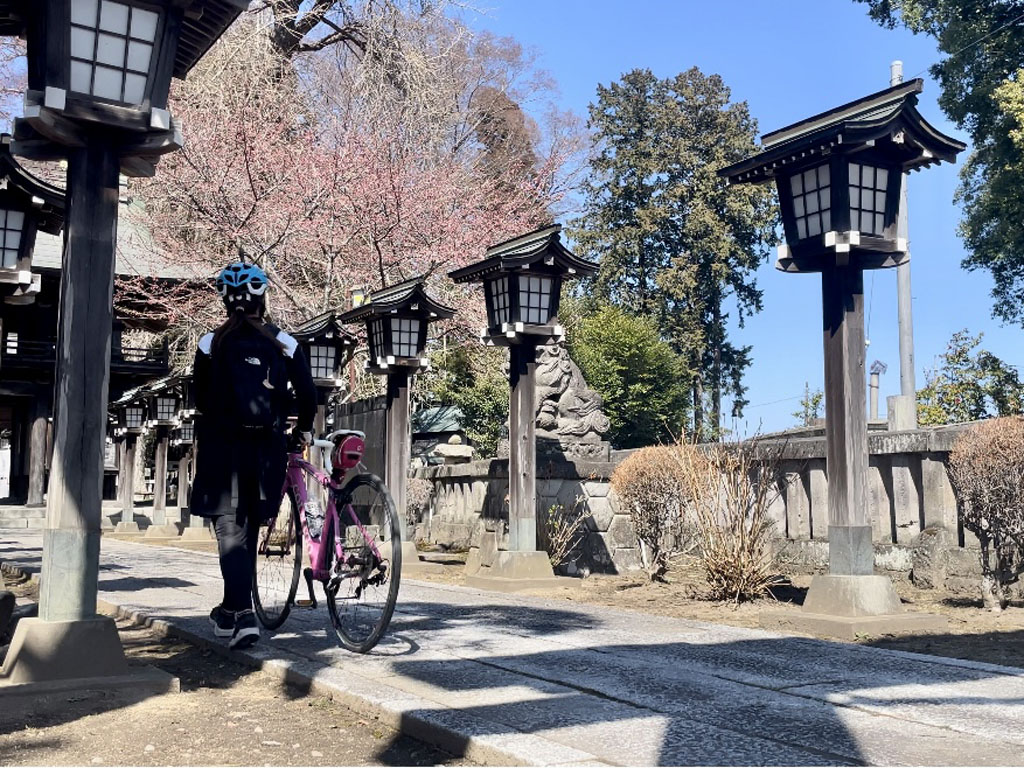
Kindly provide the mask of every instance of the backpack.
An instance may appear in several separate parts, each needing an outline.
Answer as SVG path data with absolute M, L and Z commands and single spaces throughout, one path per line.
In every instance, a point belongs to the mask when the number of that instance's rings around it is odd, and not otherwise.
M 225 424 L 251 430 L 280 430 L 288 413 L 288 373 L 284 353 L 276 347 L 272 340 L 253 328 L 242 326 L 239 330 L 231 334 L 218 348 L 212 359 L 213 383 L 220 409 L 218 420 Z M 275 336 L 278 330 L 269 324 L 267 328 Z

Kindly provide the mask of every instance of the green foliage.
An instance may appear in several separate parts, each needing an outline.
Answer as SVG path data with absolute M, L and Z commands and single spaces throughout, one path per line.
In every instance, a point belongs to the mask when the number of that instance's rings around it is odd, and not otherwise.
M 923 425 L 939 425 L 977 420 L 998 416 L 1021 414 L 1024 410 L 1024 389 L 1017 370 L 989 352 L 979 348 L 983 335 L 971 336 L 966 329 L 954 334 L 935 369 L 929 371 L 926 386 L 918 392 L 918 422 Z
M 823 403 L 823 391 L 819 389 L 811 391 L 809 387 L 809 383 L 805 382 L 805 391 L 803 396 L 800 401 L 800 408 L 791 414 L 797 421 L 799 426 L 811 426 L 815 420 L 821 418 L 821 411 Z
M 1007 321 L 1024 324 L 1024 199 L 1019 193 L 1024 184 L 1024 73 L 1020 51 L 1024 50 L 1024 25 L 1018 22 L 1024 11 L 1024 0 L 856 0 L 869 4 L 871 17 L 888 27 L 900 26 L 935 38 L 945 57 L 930 69 L 942 88 L 939 104 L 952 121 L 970 134 L 973 152 L 962 170 L 957 200 L 963 204 L 965 216 L 959 229 L 969 253 L 962 263 L 966 269 L 988 269 L 994 277 L 994 314 Z
M 730 103 L 730 92 L 720 77 L 692 69 L 662 81 L 647 70 L 634 70 L 609 86 L 598 86 L 597 102 L 590 105 L 590 126 L 597 147 L 584 188 L 585 214 L 574 222 L 571 234 L 582 253 L 602 264 L 594 283 L 598 296 L 635 314 L 653 319 L 661 336 L 684 357 L 693 377 L 696 432 L 717 434 L 722 394 L 732 394 L 738 412 L 745 403 L 742 375 L 750 360 L 748 347 L 736 347 L 727 339 L 725 301 L 734 302 L 741 326 L 745 318 L 761 309 L 761 295 L 752 275 L 774 242 L 777 217 L 773 189 L 752 185 L 728 187 L 716 171 L 755 152 L 756 121 L 751 118 L 746 103 Z M 710 415 L 704 419 L 704 385 L 711 395 Z
M 507 424 L 509 403 L 509 391 L 504 350 L 469 344 L 450 348 L 433 356 L 433 368 L 428 386 L 430 400 L 435 403 L 458 406 L 463 414 L 463 426 L 469 439 L 482 457 L 496 456 L 498 442 Z
M 570 354 L 581 370 L 586 381 L 604 399 L 604 411 L 612 423 L 608 438 L 617 448 L 634 448 L 672 441 L 674 435 L 678 435 L 685 420 L 691 376 L 683 360 L 659 335 L 653 319 L 634 316 L 614 306 L 604 306 L 591 314 L 580 317 L 571 327 L 568 336 Z

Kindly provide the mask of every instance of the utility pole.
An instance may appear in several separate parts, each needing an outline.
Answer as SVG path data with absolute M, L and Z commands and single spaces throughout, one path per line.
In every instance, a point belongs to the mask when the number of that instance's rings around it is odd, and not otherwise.
M 916 402 L 916 385 L 914 363 L 912 303 L 907 211 L 907 181 L 908 173 L 902 175 L 899 213 L 897 227 L 897 237 L 907 243 L 906 248 L 906 260 L 897 267 L 898 316 L 901 399 L 898 404 L 889 399 L 890 410 L 895 404 L 897 413 L 895 420 L 890 413 L 890 423 L 898 429 L 915 429 L 917 425 Z M 897 60 L 890 64 L 890 87 L 903 83 L 903 63 Z

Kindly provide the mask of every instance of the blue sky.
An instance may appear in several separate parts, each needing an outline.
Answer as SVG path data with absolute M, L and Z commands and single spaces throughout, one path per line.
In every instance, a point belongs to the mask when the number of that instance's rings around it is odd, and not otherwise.
M 919 103 L 923 115 L 939 129 L 966 142 L 969 138 L 948 122 L 937 106 L 939 89 L 924 70 L 940 58 L 933 40 L 901 30 L 884 30 L 869 19 L 864 5 L 848 0 L 676 0 L 631 0 L 485 0 L 487 7 L 469 19 L 474 27 L 513 37 L 538 55 L 538 64 L 559 84 L 559 106 L 585 116 L 598 83 L 608 85 L 633 68 L 647 68 L 664 78 L 693 67 L 722 76 L 736 100 L 747 100 L 762 134 L 888 86 L 890 61 L 903 60 L 905 78 L 924 77 L 925 87 Z M 959 265 L 965 251 L 955 231 L 961 214 L 952 201 L 965 152 L 957 165 L 930 169 L 910 176 L 909 203 L 917 387 L 954 332 L 964 328 L 985 333 L 984 346 L 1010 364 L 1024 368 L 1023 329 L 1000 325 L 991 316 L 991 276 L 986 272 L 967 273 Z M 742 433 L 782 429 L 790 426 L 806 381 L 816 389 L 823 383 L 820 281 L 816 275 L 787 275 L 774 270 L 774 255 L 756 276 L 764 294 L 764 311 L 731 334 L 736 343 L 753 345 L 753 363 L 746 377 L 750 404 L 742 421 L 732 426 Z M 895 270 L 866 273 L 865 290 L 871 343 L 866 361 L 881 360 L 889 365 L 881 386 L 883 417 L 885 395 L 899 394 L 899 361 Z

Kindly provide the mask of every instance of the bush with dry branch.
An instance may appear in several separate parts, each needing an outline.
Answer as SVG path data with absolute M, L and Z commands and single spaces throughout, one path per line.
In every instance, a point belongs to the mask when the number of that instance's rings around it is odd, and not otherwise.
M 686 481 L 687 473 L 686 467 L 695 467 L 703 462 L 697 447 L 683 443 L 674 445 L 646 447 L 632 454 L 614 470 L 610 484 L 618 497 L 621 505 L 628 513 L 639 541 L 643 565 L 652 581 L 664 579 L 670 557 L 686 550 L 692 538 L 692 520 L 686 512 L 694 501 Z
M 770 593 L 771 587 L 781 583 L 771 545 L 775 525 L 769 516 L 769 507 L 781 492 L 779 465 L 782 446 L 768 446 L 750 441 L 731 444 L 718 444 L 702 447 L 700 460 L 681 460 L 680 465 L 687 496 L 691 499 L 701 558 L 709 585 L 711 599 L 740 601 L 754 599 Z
M 962 509 L 963 527 L 977 536 L 981 548 L 982 594 L 985 606 L 995 611 L 1005 608 L 1008 601 L 1006 588 L 1018 580 L 1024 569 L 1024 417 L 1008 417 L 985 421 L 969 429 L 957 439 L 950 454 L 948 472 Z
M 564 505 L 556 504 L 549 507 L 546 512 L 542 512 L 542 517 L 539 533 L 541 549 L 547 553 L 553 568 L 576 561 L 582 553 L 582 546 L 586 533 L 585 523 L 590 514 L 583 504 L 583 496 L 577 496 L 572 506 L 567 509 Z
M 423 478 L 409 478 L 407 482 L 406 495 L 407 508 L 406 513 L 408 523 L 413 526 L 422 521 L 428 512 L 433 494 L 433 483 Z

